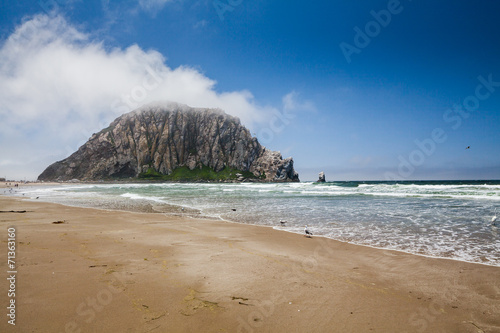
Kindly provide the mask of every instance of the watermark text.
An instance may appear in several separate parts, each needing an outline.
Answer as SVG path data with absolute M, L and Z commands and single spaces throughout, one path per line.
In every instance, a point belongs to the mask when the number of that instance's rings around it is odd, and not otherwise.
M 8 238 L 7 245 L 8 250 L 7 255 L 7 278 L 9 287 L 8 292 L 8 296 L 9 302 L 7 307 L 7 311 L 8 323 L 11 325 L 16 325 L 16 284 L 17 280 L 16 259 L 16 230 L 13 226 L 7 229 L 8 234 Z

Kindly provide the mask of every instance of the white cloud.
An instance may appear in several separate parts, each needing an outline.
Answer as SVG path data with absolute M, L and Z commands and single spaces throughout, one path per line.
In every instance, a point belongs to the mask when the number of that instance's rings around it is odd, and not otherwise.
M 37 15 L 26 21 L 6 40 L 0 46 L 0 151 L 0 176 L 22 179 L 26 177 L 33 179 L 51 162 L 64 158 L 86 141 L 91 134 L 108 125 L 111 120 L 123 113 L 150 102 L 158 100 L 169 100 L 197 107 L 216 107 L 238 117 L 248 126 L 265 121 L 275 109 L 258 106 L 249 91 L 232 91 L 219 93 L 215 91 L 216 82 L 197 70 L 187 66 L 172 69 L 166 65 L 164 57 L 154 50 L 144 50 L 135 44 L 125 49 L 109 49 L 80 31 L 60 16 Z M 24 167 L 14 166 L 21 161 Z
M 168 100 L 186 104 L 195 107 L 209 107 L 220 108 L 231 114 L 239 117 L 246 126 L 263 128 L 269 132 L 277 126 L 276 119 L 302 111 L 315 111 L 312 102 L 299 102 L 297 93 L 293 92 L 283 97 L 283 113 L 272 107 L 259 106 L 250 91 L 237 91 L 215 92 L 216 82 L 197 70 L 188 66 L 169 68 L 161 54 L 153 50 L 144 50 L 135 44 L 125 49 L 118 48 L 108 49 L 101 42 L 92 40 L 90 36 L 80 31 L 60 16 L 37 15 L 21 24 L 12 35 L 0 45 L 0 176 L 21 179 L 34 179 L 50 163 L 68 156 L 89 138 L 91 134 L 105 127 L 117 116 L 153 101 Z
M 299 95 L 297 92 L 293 91 L 283 97 L 282 99 L 283 107 L 286 112 L 295 112 L 302 111 L 315 112 L 317 111 L 314 105 L 311 101 L 305 101 L 299 102 L 298 99 Z

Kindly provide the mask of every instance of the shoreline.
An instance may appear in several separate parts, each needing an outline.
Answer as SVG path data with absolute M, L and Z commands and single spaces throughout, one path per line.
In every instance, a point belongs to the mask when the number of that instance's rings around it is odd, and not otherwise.
M 102 206 L 97 206 L 90 204 L 76 204 L 53 202 L 54 203 L 74 207 L 87 208 L 114 211 L 138 212 L 143 213 L 149 213 L 153 214 L 157 213 L 186 218 L 216 220 L 225 221 L 230 223 L 234 223 L 247 225 L 272 227 L 272 229 L 300 235 L 303 233 L 279 228 L 277 225 L 270 225 L 246 223 L 223 218 L 219 216 L 201 215 L 201 211 L 195 208 L 164 203 L 157 203 L 142 199 L 140 200 L 133 200 L 133 204 L 131 203 L 120 205 L 108 203 Z M 392 251 L 429 258 L 443 259 L 495 267 L 500 267 L 500 264 L 496 265 L 492 264 L 488 261 L 481 262 L 452 257 L 440 256 L 429 254 L 412 252 L 401 249 L 394 249 L 381 247 L 332 238 L 322 235 L 315 235 L 315 237 L 320 237 L 358 246 L 363 246 L 377 250 L 385 250 Z M 75 183 L 35 183 L 29 185 L 36 186 L 75 186 Z M 12 195 L 16 197 L 26 200 L 34 200 L 24 197 Z M 50 204 L 51 201 L 44 201 Z M 0 188 L 2 188 L 1 183 Z
M 72 205 L 68 203 L 62 203 L 46 201 L 43 202 L 59 204 L 70 207 L 95 209 L 109 211 L 115 211 L 134 212 L 150 214 L 162 214 L 182 218 L 224 221 L 224 222 L 255 226 L 270 227 L 275 230 L 300 235 L 303 233 L 278 228 L 279 226 L 256 224 L 235 221 L 223 218 L 206 215 L 197 215 L 201 214 L 200 210 L 193 208 L 163 203 L 161 204 L 151 202 L 147 200 L 134 200 L 135 207 L 129 204 L 125 206 L 118 206 L 111 204 L 102 207 L 94 206 L 90 204 Z M 380 247 L 331 238 L 323 235 L 316 235 L 313 237 L 319 237 L 357 246 L 362 246 L 376 250 L 394 251 L 401 253 L 429 258 L 448 260 L 481 265 L 492 267 L 500 267 L 500 265 L 496 265 L 485 262 L 470 261 L 463 259 L 451 257 L 437 256 L 429 254 L 411 252 L 403 250 Z M 19 186 L 38 186 L 42 187 L 47 186 L 74 186 L 80 184 L 84 185 L 95 184 L 114 184 L 120 182 L 82 182 L 78 183 L 64 182 L 57 182 L 33 183 L 23 184 L 19 181 Z M 177 183 L 175 182 L 164 182 L 146 181 L 143 183 L 149 183 L 153 184 L 160 183 Z M 35 200 L 18 196 L 8 195 L 10 197 L 16 197 L 25 200 Z M 13 186 L 1 186 L 5 184 L 0 183 L 0 188 L 8 188 Z M 160 210 L 157 208 L 164 208 L 165 210 Z M 180 209 L 180 208 L 188 209 L 186 211 Z
M 16 227 L 19 259 L 17 310 L 17 328 L 42 332 L 110 331 L 199 332 L 320 332 L 336 330 L 340 327 L 347 332 L 373 331 L 386 332 L 475 332 L 479 328 L 485 332 L 500 332 L 500 269 L 493 266 L 427 257 L 351 244 L 320 237 L 309 239 L 295 233 L 234 222 L 167 216 L 161 213 L 137 213 L 65 206 L 58 204 L 23 200 L 18 197 L 0 196 L 0 210 L 28 211 L 24 213 L 0 213 L 3 245 L 7 242 L 7 227 Z M 6 275 L 7 269 L 4 259 L 0 268 Z M 7 304 L 7 293 L 2 293 L 2 304 Z M 9 326 L 5 317 L 0 328 Z
M 360 244 L 352 242 L 340 240 L 332 238 L 322 235 L 313 235 L 314 238 L 320 238 L 337 242 L 350 245 L 364 247 L 375 250 L 384 251 L 388 251 L 395 252 L 403 254 L 422 257 L 431 259 L 448 260 L 455 261 L 470 264 L 474 264 L 481 265 L 489 267 L 495 267 L 500 268 L 500 266 L 477 262 L 468 261 L 454 258 L 450 257 L 442 257 L 410 252 L 402 250 L 386 248 L 378 247 L 370 245 L 364 244 Z M 278 226 L 264 225 L 254 224 L 238 222 L 220 218 L 220 221 L 229 223 L 233 223 L 245 225 L 249 225 L 259 227 L 265 227 L 270 228 L 277 231 L 295 234 L 296 235 L 303 235 L 303 233 L 296 232 L 277 228 L 274 228 Z M 200 217 L 200 219 L 213 219 L 210 217 Z M 198 219 L 197 217 L 185 216 L 187 218 Z M 87 208 L 93 208 L 92 206 Z

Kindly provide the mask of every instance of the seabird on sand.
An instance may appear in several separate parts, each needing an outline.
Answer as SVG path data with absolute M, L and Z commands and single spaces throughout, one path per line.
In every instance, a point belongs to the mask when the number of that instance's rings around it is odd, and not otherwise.
M 283 225 L 284 225 L 288 222 L 286 221 L 284 221 L 280 220 L 280 224 Z
M 305 234 L 307 237 L 311 237 L 313 235 L 312 232 L 309 231 L 307 225 L 306 225 L 304 230 Z

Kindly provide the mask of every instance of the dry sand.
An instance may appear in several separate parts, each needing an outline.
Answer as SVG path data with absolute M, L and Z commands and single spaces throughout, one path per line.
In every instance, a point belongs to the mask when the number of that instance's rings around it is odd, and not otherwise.
M 0 238 L 2 245 L 0 300 L 4 314 L 0 323 L 0 332 L 500 332 L 500 268 L 448 260 L 430 258 L 348 244 L 318 237 L 310 238 L 269 228 L 216 221 L 151 214 L 78 208 L 0 196 Z M 7 260 L 8 227 L 15 227 L 16 241 L 15 326 L 8 324 L 9 286 Z

